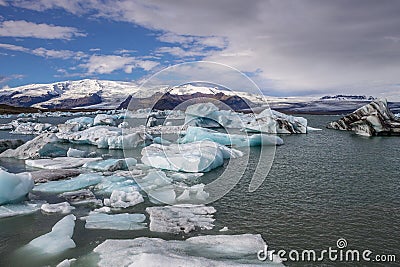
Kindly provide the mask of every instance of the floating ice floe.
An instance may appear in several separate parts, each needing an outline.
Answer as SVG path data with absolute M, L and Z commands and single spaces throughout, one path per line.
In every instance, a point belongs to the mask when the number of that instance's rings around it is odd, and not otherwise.
M 100 199 L 96 199 L 96 197 L 93 193 L 93 192 L 87 189 L 82 189 L 75 191 L 65 192 L 59 195 L 59 197 L 63 198 L 73 205 L 89 205 L 87 204 L 98 206 L 102 206 L 102 202 Z
M 105 114 L 99 114 L 94 118 L 93 123 L 95 126 L 100 125 L 106 125 L 113 126 L 115 125 L 114 116 Z
M 94 118 L 88 117 L 76 117 L 78 118 L 73 118 L 66 121 L 65 124 L 75 124 L 79 125 L 78 130 L 80 130 L 88 128 L 92 126 L 93 126 L 94 122 Z
M 114 190 L 111 195 L 110 198 L 105 198 L 104 201 L 104 205 L 107 206 L 115 208 L 126 208 L 134 206 L 140 203 L 144 202 L 144 200 L 142 196 L 139 191 L 126 192 L 124 191 Z
M 126 213 L 118 214 L 107 214 L 94 212 L 90 212 L 88 216 L 80 218 L 86 221 L 85 228 L 90 229 L 99 229 L 122 230 L 138 230 L 146 228 L 146 223 L 144 223 L 146 216 L 142 214 L 130 214 Z
M 1 205 L 0 208 L 0 218 L 3 218 L 17 216 L 26 215 L 34 213 L 39 210 L 40 210 L 42 203 L 38 202 L 22 202 L 24 203 L 16 204 L 11 204 Z
M 60 263 L 55 266 L 57 267 L 70 267 L 72 263 L 76 261 L 76 259 L 74 258 L 70 259 L 66 259 L 61 262 Z
M 11 157 L 21 159 L 38 158 L 42 156 L 47 155 L 47 151 L 54 149 L 52 145 L 59 141 L 59 140 L 55 134 L 51 134 L 47 133 L 49 134 L 44 134 L 40 135 L 20 146 L 15 149 L 9 149 L 0 154 L 0 157 Z
M 134 148 L 143 144 L 146 140 L 150 140 L 152 138 L 150 136 L 144 133 L 144 131 L 129 132 L 122 134 L 122 129 L 116 127 L 106 126 L 96 126 L 85 130 L 77 132 L 69 133 L 59 133 L 58 137 L 62 139 L 67 140 L 72 143 L 85 144 L 95 145 L 99 148 L 120 149 L 127 149 Z
M 334 122 L 330 122 L 327 126 L 327 128 L 342 130 L 352 131 L 359 135 L 367 136 L 388 135 L 400 135 L 400 119 L 393 114 L 388 107 L 387 100 L 380 99 L 372 102 L 358 109 L 352 113 Z
M 136 178 L 136 180 L 140 186 L 141 189 L 145 191 L 148 195 L 150 201 L 155 204 L 166 203 L 170 205 L 180 203 L 188 203 L 195 204 L 204 203 L 210 195 L 204 190 L 205 184 L 197 184 L 192 186 L 188 186 L 182 183 L 177 183 L 172 177 L 177 178 L 176 176 L 172 175 L 169 178 L 163 171 L 157 170 L 150 170 L 146 176 L 142 178 Z M 178 179 L 181 180 L 181 177 Z
M 47 159 L 42 159 L 26 160 L 25 163 L 28 166 L 45 169 L 67 169 L 80 167 L 89 162 L 102 160 L 100 159 L 102 158 L 83 158 L 63 157 L 59 157 L 55 158 Z
M 10 203 L 16 203 L 22 201 L 32 189 L 34 186 L 34 182 L 30 174 L 17 174 L 9 173 L 3 170 L 0 170 L 0 205 Z
M 186 111 L 185 124 L 202 127 L 207 127 L 211 128 L 215 127 L 236 128 L 243 128 L 244 123 L 245 123 L 252 119 L 250 115 L 238 113 L 230 110 L 219 110 L 219 108 L 212 103 L 199 103 L 187 107 Z
M 22 123 L 18 121 L 14 121 L 10 123 L 12 125 L 14 129 L 11 133 L 18 134 L 38 134 L 46 132 L 53 133 L 57 132 L 58 131 L 57 127 L 49 123 L 26 122 Z
M 51 170 L 47 170 L 43 169 L 45 170 L 41 170 L 29 172 L 34 180 L 35 183 L 44 183 L 50 181 L 62 180 L 68 178 L 75 177 L 82 173 L 80 172 L 82 171 L 75 169 L 63 169 Z
M 52 231 L 36 238 L 26 245 L 26 248 L 30 250 L 34 250 L 40 253 L 48 256 L 58 254 L 68 249 L 76 247 L 75 243 L 72 239 L 74 229 L 75 225 L 75 216 L 71 214 L 66 216 L 55 224 L 52 229 Z
M 186 144 L 172 144 L 168 146 L 165 146 L 157 144 L 153 144 L 142 149 L 142 156 L 141 161 L 147 165 L 156 168 L 176 171 L 193 172 L 207 172 L 222 165 L 223 165 L 224 159 L 229 158 L 234 158 L 242 156 L 242 152 L 235 149 L 231 149 L 217 143 L 210 141 L 198 141 Z
M 184 241 L 171 240 L 167 241 L 159 238 L 140 237 L 135 239 L 117 240 L 106 240 L 95 248 L 94 251 L 99 257 L 99 261 L 93 264 L 101 267 L 110 266 L 163 266 L 167 267 L 182 266 L 187 266 L 189 262 L 191 266 L 201 267 L 216 266 L 224 267 L 233 266 L 284 266 L 278 256 L 274 255 L 274 262 L 268 261 L 262 262 L 257 259 L 257 253 L 265 248 L 266 244 L 260 235 L 245 234 L 241 235 L 210 235 L 193 237 L 189 238 Z
M 134 180 L 123 176 L 115 175 L 110 176 L 104 177 L 104 179 L 94 187 L 94 191 L 98 194 L 107 195 L 111 195 L 114 190 L 121 191 L 128 193 L 132 192 L 137 191 L 138 186 Z
M 74 178 L 68 180 L 52 181 L 45 183 L 37 185 L 33 188 L 33 192 L 56 193 L 69 192 L 81 189 L 97 184 L 103 180 L 103 176 L 95 173 L 85 173 L 87 174 L 82 174 Z
M 273 135 L 259 134 L 249 135 L 243 135 L 224 133 L 203 128 L 199 127 L 188 127 L 185 136 L 178 140 L 179 143 L 189 143 L 197 141 L 208 140 L 224 145 L 241 147 L 250 146 L 273 145 L 282 145 L 283 141 L 280 137 Z
M 91 161 L 84 164 L 83 167 L 98 171 L 111 171 L 122 170 L 126 170 L 129 168 L 127 167 L 132 167 L 137 164 L 137 160 L 133 158 L 128 158 L 124 159 L 110 159 L 94 161 Z
M 150 230 L 157 232 L 179 233 L 181 232 L 188 233 L 195 230 L 197 228 L 204 230 L 210 230 L 214 227 L 213 223 L 215 220 L 212 215 L 216 212 L 215 207 L 201 205 L 183 204 L 181 205 L 152 207 L 146 208 L 146 212 L 150 214 Z
M 58 213 L 67 214 L 71 212 L 76 207 L 72 207 L 68 202 L 61 202 L 63 203 L 52 204 L 46 203 L 41 206 L 41 210 L 44 212 L 49 213 Z
M 287 134 L 307 134 L 307 119 L 284 114 L 270 109 L 266 109 L 256 116 L 255 119 L 249 122 L 244 125 L 245 130 L 252 132 L 270 133 Z
M 67 155 L 67 157 L 83 158 L 87 157 L 88 153 L 88 152 L 82 150 L 71 148 L 69 148 L 66 155 Z

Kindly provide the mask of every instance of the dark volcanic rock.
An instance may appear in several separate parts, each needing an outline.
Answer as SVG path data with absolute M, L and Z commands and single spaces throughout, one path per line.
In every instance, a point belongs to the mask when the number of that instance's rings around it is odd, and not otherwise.
M 130 109 L 134 110 L 139 109 L 152 107 L 152 109 L 157 110 L 170 110 L 174 109 L 179 105 L 178 109 L 185 110 L 187 106 L 197 103 L 206 102 L 213 102 L 217 106 L 218 106 L 222 109 L 228 109 L 222 105 L 221 106 L 221 102 L 230 107 L 231 109 L 236 111 L 249 109 L 256 105 L 249 100 L 242 98 L 238 96 L 230 96 L 223 93 L 212 94 L 194 93 L 195 94 L 178 95 L 167 93 L 157 93 L 152 96 L 148 98 L 134 98 L 130 96 L 124 101 L 120 105 L 117 109 Z
M 16 107 L 29 107 L 35 104 L 47 101 L 57 96 L 57 95 L 53 94 L 49 91 L 46 95 L 36 96 L 26 96 L 24 95 L 18 96 L 19 92 L 15 92 L 13 93 L 8 95 L 4 95 L 0 96 L 0 104 L 4 104 Z
M 353 131 L 358 134 L 367 136 L 386 135 L 400 135 L 400 119 L 398 118 L 389 110 L 387 102 L 384 100 L 376 100 L 358 109 L 352 113 L 334 122 L 330 122 L 327 126 L 327 128 L 342 130 Z

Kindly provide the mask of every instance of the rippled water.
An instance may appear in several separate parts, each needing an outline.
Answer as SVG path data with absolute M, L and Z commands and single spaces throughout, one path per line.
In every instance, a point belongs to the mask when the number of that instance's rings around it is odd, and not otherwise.
M 350 133 L 325 129 L 324 125 L 338 116 L 306 116 L 313 127 L 321 127 L 323 131 L 302 135 L 291 135 L 283 136 L 285 144 L 277 148 L 274 162 L 270 172 L 263 184 L 257 191 L 250 193 L 248 187 L 260 148 L 252 148 L 248 170 L 238 185 L 221 199 L 212 204 L 217 209 L 215 230 L 196 232 L 190 235 L 205 234 L 219 234 L 218 230 L 225 226 L 229 227 L 227 234 L 252 233 L 261 233 L 271 249 L 299 250 L 314 249 L 318 251 L 336 246 L 337 239 L 344 238 L 348 241 L 348 248 L 362 250 L 368 249 L 378 254 L 396 254 L 398 262 L 400 258 L 400 184 L 399 180 L 400 138 L 394 137 L 379 137 L 369 138 L 357 136 Z M 0 220 L 0 266 L 14 266 L 22 261 L 13 252 L 34 238 L 49 231 L 52 225 L 64 216 L 60 215 L 44 215 L 39 212 L 32 215 Z M 77 220 L 74 237 L 78 247 L 45 263 L 54 264 L 65 258 L 78 257 L 88 253 L 101 242 L 108 238 L 132 238 L 140 236 L 148 236 L 182 240 L 183 236 L 153 233 L 147 230 L 137 231 L 120 231 L 86 230 L 82 221 Z M 204 176 L 203 180 L 213 179 L 222 172 L 223 167 Z M 146 203 L 135 207 L 130 211 L 143 213 Z M 79 217 L 89 210 L 81 206 L 74 213 Z M 290 266 L 303 265 L 304 263 L 286 263 Z M 326 261 L 326 265 L 344 265 L 341 263 L 334 264 Z M 123 156 L 118 152 L 112 152 L 117 156 Z M 80 264 L 86 266 L 83 259 Z

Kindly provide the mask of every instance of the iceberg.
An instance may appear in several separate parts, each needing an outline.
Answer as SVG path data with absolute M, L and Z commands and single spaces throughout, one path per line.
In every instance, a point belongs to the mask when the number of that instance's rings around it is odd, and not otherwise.
M 163 266 L 167 267 L 180 266 L 187 266 L 189 262 L 191 266 L 201 267 L 216 266 L 226 267 L 231 266 L 237 267 L 242 266 L 284 266 L 277 255 L 273 256 L 274 262 L 268 261 L 262 262 L 257 259 L 257 252 L 265 248 L 266 243 L 259 234 L 255 235 L 251 234 L 244 234 L 240 235 L 210 235 L 191 237 L 183 241 L 179 240 L 165 240 L 158 238 L 141 237 L 133 239 L 117 240 L 116 239 L 106 240 L 95 248 L 94 251 L 99 257 L 99 261 L 95 265 L 102 267 L 109 266 Z
M 114 190 L 121 191 L 128 193 L 135 191 L 137 191 L 138 187 L 138 186 L 134 180 L 132 179 L 127 178 L 123 176 L 115 175 L 111 175 L 113 176 L 108 176 L 104 178 L 101 182 L 96 185 L 94 189 L 97 194 L 110 195 L 111 195 Z
M 111 195 L 109 199 L 107 198 L 104 199 L 104 204 L 105 206 L 109 206 L 115 208 L 126 208 L 134 206 L 140 203 L 144 202 L 144 200 L 141 194 L 137 191 L 128 192 L 116 190 L 114 190 Z
M 83 158 L 87 157 L 88 153 L 86 151 L 78 150 L 80 149 L 69 148 L 66 154 L 67 156 L 68 157 Z
M 0 205 L 10 203 L 16 203 L 22 201 L 32 189 L 34 186 L 34 182 L 30 174 L 15 174 L 9 173 L 3 170 L 0 170 Z
M 59 195 L 59 197 L 63 198 L 69 202 L 74 205 L 79 205 L 92 204 L 96 206 L 102 206 L 102 202 L 100 199 L 96 199 L 96 198 L 92 191 L 91 191 L 87 189 L 83 189 L 69 192 L 65 192 Z
M 163 171 L 157 170 L 151 170 L 145 177 L 141 178 L 136 178 L 137 183 L 139 184 L 141 189 L 145 191 L 148 195 L 150 201 L 155 204 L 166 203 L 171 205 L 179 203 L 188 203 L 195 204 L 204 203 L 210 195 L 204 190 L 205 184 L 196 184 L 192 186 L 188 186 L 182 183 L 176 183 L 174 179 L 182 180 L 182 176 L 177 177 L 177 176 L 173 174 L 168 177 Z M 199 173 L 190 173 L 194 175 L 191 177 L 199 177 Z
M 66 259 L 61 262 L 60 263 L 55 266 L 57 267 L 70 267 L 72 263 L 76 261 L 76 259 L 74 258 L 70 259 Z
M 95 126 L 100 125 L 108 125 L 113 126 L 115 125 L 114 116 L 105 114 L 99 114 L 94 118 L 93 123 Z
M 72 237 L 75 225 L 75 216 L 71 214 L 66 216 L 55 224 L 50 232 L 34 239 L 26 245 L 26 248 L 29 249 L 35 250 L 43 254 L 48 256 L 58 254 L 68 249 L 76 247 L 75 243 L 72 239 Z
M 76 207 L 72 207 L 68 202 L 61 202 L 63 203 L 52 204 L 46 203 L 41 206 L 41 210 L 44 212 L 49 213 L 58 213 L 67 214 L 71 212 Z
M 68 169 L 80 167 L 89 162 L 101 160 L 101 158 L 82 158 L 62 157 L 56 157 L 58 158 L 44 159 L 26 160 L 25 163 L 28 166 L 39 168 L 48 169 Z
M 3 218 L 17 216 L 26 215 L 34 213 L 39 210 L 40 210 L 41 206 L 41 203 L 31 202 L 23 202 L 25 203 L 15 204 L 11 204 L 1 205 L 0 208 L 0 218 Z
M 66 121 L 65 124 L 75 124 L 79 125 L 79 130 L 91 127 L 94 123 L 94 118 L 88 117 L 76 117 L 78 118 L 73 118 Z
M 275 133 L 282 134 L 307 134 L 307 119 L 284 114 L 274 110 L 266 109 L 256 116 L 255 119 L 249 122 L 244 125 L 245 130 L 251 132 L 257 132 L 275 134 Z
M 88 162 L 83 165 L 84 168 L 88 168 L 97 171 L 110 171 L 123 170 L 127 170 L 129 164 L 129 167 L 136 165 L 137 161 L 136 159 L 132 158 L 128 158 L 124 159 L 109 159 L 96 161 L 92 161 Z
M 145 164 L 152 167 L 167 170 L 189 172 L 207 172 L 222 165 L 223 165 L 224 159 L 232 157 L 234 158 L 242 156 L 244 154 L 237 150 L 228 148 L 212 141 L 199 141 L 186 144 L 172 144 L 168 146 L 165 146 L 157 144 L 153 144 L 142 149 L 142 156 L 141 161 Z
M 185 136 L 178 140 L 179 143 L 188 143 L 205 140 L 210 140 L 219 144 L 229 146 L 245 147 L 248 146 L 274 145 L 282 145 L 283 141 L 280 137 L 273 135 L 259 134 L 255 134 L 250 136 L 246 135 L 231 134 L 223 133 L 216 131 L 199 127 L 191 127 L 193 126 L 187 128 Z
M 146 212 L 150 215 L 150 231 L 172 233 L 177 234 L 181 232 L 188 233 L 195 230 L 197 228 L 204 230 L 210 230 L 214 227 L 213 223 L 215 220 L 212 215 L 217 211 L 213 207 L 202 205 L 182 204 L 181 205 L 154 207 L 150 207 L 146 208 Z
M 33 192 L 54 193 L 58 193 L 69 192 L 95 185 L 102 181 L 103 176 L 93 173 L 85 173 L 87 174 L 82 174 L 74 178 L 68 180 L 52 181 L 45 183 L 37 185 L 33 188 Z
M 41 170 L 30 172 L 30 173 L 35 183 L 44 183 L 50 181 L 62 180 L 68 178 L 75 177 L 82 173 L 80 172 L 82 171 L 75 169 L 63 169 L 51 170 L 47 170 L 43 169 L 45 170 Z
M 0 154 L 0 157 L 7 157 L 7 158 L 11 157 L 21 159 L 27 159 L 31 158 L 33 159 L 38 158 L 45 154 L 46 154 L 46 149 L 48 149 L 47 145 L 55 143 L 59 141 L 56 135 L 51 133 L 47 133 L 38 136 L 15 149 L 9 149 Z
M 192 125 L 192 126 L 209 127 L 209 128 L 222 126 L 226 128 L 243 128 L 243 125 L 251 119 L 251 117 L 245 114 L 238 113 L 231 110 L 219 110 L 219 108 L 212 103 L 200 103 L 188 106 L 185 112 L 186 115 L 185 120 L 185 124 Z
M 352 113 L 343 117 L 337 121 L 331 122 L 327 125 L 327 128 L 341 130 L 352 131 L 357 134 L 364 136 L 395 135 L 400 135 L 400 119 L 393 114 L 388 107 L 387 100 L 380 99 L 372 102 L 358 109 Z
M 118 214 L 107 214 L 94 212 L 90 212 L 88 216 L 80 218 L 86 221 L 85 228 L 90 229 L 99 229 L 122 230 L 138 230 L 146 228 L 146 223 L 144 223 L 146 216 L 142 214 L 130 214 L 126 213 Z
M 146 140 L 150 140 L 152 138 L 147 134 L 145 134 L 143 129 L 133 129 L 137 132 L 125 132 L 122 135 L 122 129 L 120 128 L 108 126 L 95 126 L 85 130 L 77 132 L 71 133 L 58 133 L 57 136 L 61 139 L 66 140 L 72 143 L 85 144 L 95 145 L 99 148 L 120 149 L 131 149 L 143 144 Z

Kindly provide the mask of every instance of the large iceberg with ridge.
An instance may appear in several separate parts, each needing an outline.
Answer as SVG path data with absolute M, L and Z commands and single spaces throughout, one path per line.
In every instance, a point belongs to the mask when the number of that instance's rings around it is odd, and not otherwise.
M 244 125 L 245 130 L 252 132 L 270 133 L 287 134 L 307 134 L 307 119 L 300 117 L 289 115 L 273 110 L 269 109 L 265 109 L 265 110 L 255 116 L 254 120 L 249 122 Z

